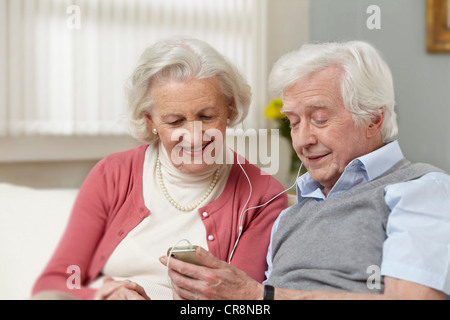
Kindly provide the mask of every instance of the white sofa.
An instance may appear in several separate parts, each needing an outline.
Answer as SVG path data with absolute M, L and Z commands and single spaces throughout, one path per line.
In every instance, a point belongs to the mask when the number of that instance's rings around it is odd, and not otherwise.
M 37 189 L 9 184 L 0 182 L 0 300 L 12 300 L 29 299 L 34 282 L 42 271 L 52 254 L 66 226 L 78 189 Z M 289 196 L 290 205 L 295 202 L 296 196 Z
M 54 250 L 65 227 L 74 201 L 77 193 L 77 189 L 36 189 L 4 183 L 0 183 L 0 300 L 8 300 L 29 299 L 34 282 L 42 271 Z

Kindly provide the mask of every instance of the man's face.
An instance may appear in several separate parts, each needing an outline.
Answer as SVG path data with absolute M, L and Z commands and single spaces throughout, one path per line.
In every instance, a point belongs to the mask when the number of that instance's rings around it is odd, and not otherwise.
M 374 146 L 374 141 L 367 134 L 367 126 L 356 126 L 351 113 L 345 108 L 341 94 L 340 83 L 342 69 L 338 67 L 328 67 L 311 75 L 306 78 L 295 83 L 284 92 L 284 110 L 291 123 L 291 134 L 294 148 L 298 156 L 314 180 L 320 183 L 324 188 L 323 192 L 326 196 L 339 178 L 349 162 L 358 157 L 373 151 L 380 146 Z

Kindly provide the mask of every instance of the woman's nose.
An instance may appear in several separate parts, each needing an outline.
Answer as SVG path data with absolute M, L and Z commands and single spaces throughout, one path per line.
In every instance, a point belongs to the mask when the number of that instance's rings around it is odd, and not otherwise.
M 191 146 L 201 146 L 203 142 L 203 135 L 204 129 L 201 121 L 189 121 L 191 122 L 187 122 L 187 124 L 185 128 L 186 129 L 186 133 L 183 139 L 191 144 Z

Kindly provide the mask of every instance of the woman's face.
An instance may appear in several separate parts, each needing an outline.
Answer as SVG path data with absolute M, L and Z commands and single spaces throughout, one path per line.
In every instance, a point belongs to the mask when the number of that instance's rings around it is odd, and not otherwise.
M 231 113 L 227 100 L 222 92 L 220 80 L 215 77 L 201 80 L 196 79 L 183 82 L 172 82 L 154 85 L 150 91 L 153 102 L 152 112 L 147 117 L 147 124 L 150 130 L 156 129 L 162 144 L 174 166 L 184 173 L 197 173 L 202 171 L 209 165 L 215 162 L 215 158 L 223 149 L 225 138 L 227 123 Z

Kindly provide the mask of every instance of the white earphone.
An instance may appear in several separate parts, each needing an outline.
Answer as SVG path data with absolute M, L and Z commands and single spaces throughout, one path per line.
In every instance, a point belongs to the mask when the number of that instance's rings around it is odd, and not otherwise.
M 292 186 L 277 195 L 265 203 L 261 205 L 254 207 L 246 209 L 245 208 L 248 204 L 250 200 L 252 193 L 252 185 L 250 180 L 247 174 L 239 161 L 239 157 L 237 157 L 237 162 L 241 169 L 244 173 L 246 177 L 249 184 L 250 189 L 250 193 L 246 203 L 239 217 L 239 234 L 229 258 L 228 263 L 231 263 L 231 261 L 241 236 L 243 232 L 243 220 L 246 212 L 252 209 L 256 209 L 262 207 L 266 205 L 284 193 L 296 186 L 297 180 L 299 178 L 303 164 L 301 163 L 300 167 L 297 174 L 296 178 Z

